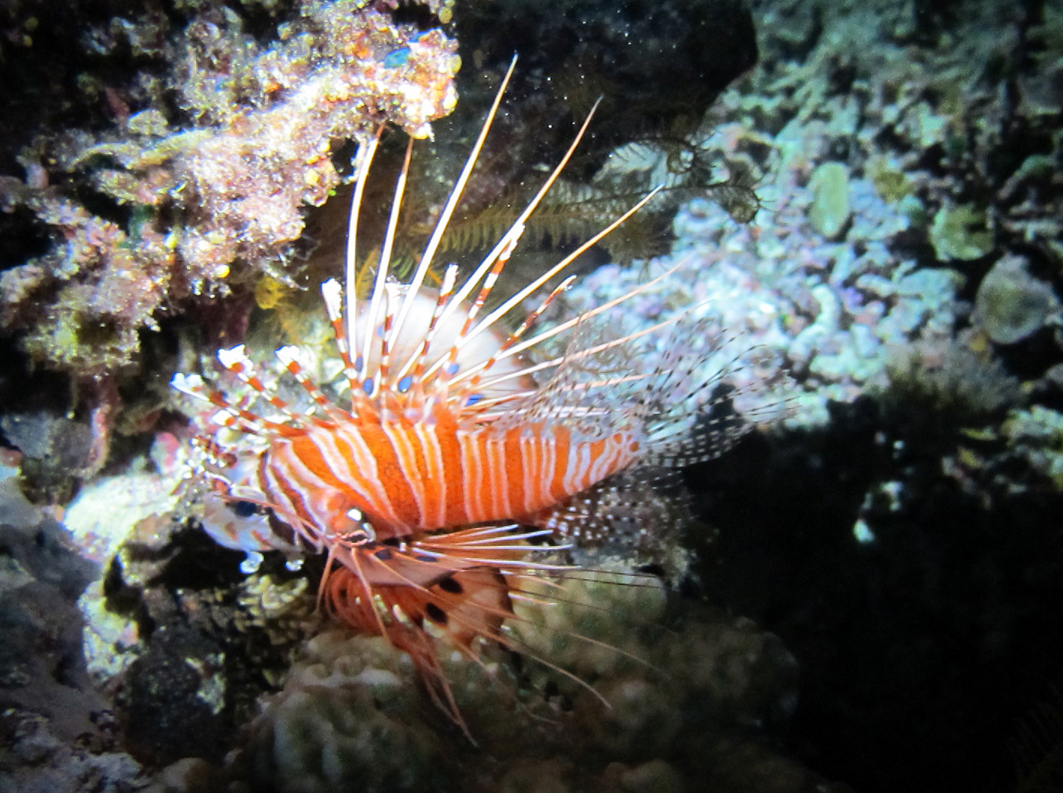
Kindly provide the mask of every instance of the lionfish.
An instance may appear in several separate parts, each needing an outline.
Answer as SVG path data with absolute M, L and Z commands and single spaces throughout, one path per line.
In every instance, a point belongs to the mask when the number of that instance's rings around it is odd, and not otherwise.
M 501 625 L 515 616 L 514 601 L 533 598 L 525 588 L 530 578 L 574 567 L 534 560 L 545 550 L 555 553 L 608 532 L 621 517 L 617 496 L 653 480 L 659 470 L 713 457 L 734 441 L 745 424 L 698 414 L 698 394 L 709 394 L 723 374 L 695 380 L 706 355 L 674 331 L 670 349 L 652 371 L 624 371 L 617 365 L 638 360 L 616 352 L 674 322 L 689 334 L 705 333 L 704 322 L 675 319 L 610 340 L 588 331 L 595 319 L 649 289 L 669 272 L 591 310 L 536 331 L 535 323 L 576 278 L 566 277 L 511 331 L 499 331 L 501 321 L 650 200 L 652 192 L 561 260 L 488 310 L 488 301 L 531 216 L 571 158 L 589 125 L 593 109 L 543 186 L 471 274 L 460 279 L 458 265 L 447 264 L 434 287 L 426 287 L 440 243 L 476 163 L 514 69 L 511 65 L 411 276 L 404 284 L 389 273 L 411 159 L 412 139 L 397 181 L 370 295 L 359 301 L 356 249 L 360 205 L 381 131 L 363 140 L 355 160 L 344 286 L 330 279 L 320 287 L 342 364 L 349 404 L 340 407 L 304 370 L 297 347 L 282 347 L 275 356 L 313 402 L 313 411 L 298 411 L 267 386 L 242 345 L 218 351 L 217 360 L 272 409 L 270 417 L 226 396 L 197 375 L 175 375 L 172 386 L 217 407 L 212 429 L 233 428 L 250 443 L 227 449 L 205 434 L 198 478 L 209 483 L 199 522 L 221 545 L 247 552 L 252 568 L 264 551 L 328 554 L 318 599 L 330 613 L 359 632 L 382 636 L 411 656 L 432 699 L 458 726 L 466 727 L 438 660 L 435 641 L 443 639 L 478 663 L 474 642 L 481 637 L 518 650 Z M 535 362 L 527 354 L 568 332 L 568 346 Z

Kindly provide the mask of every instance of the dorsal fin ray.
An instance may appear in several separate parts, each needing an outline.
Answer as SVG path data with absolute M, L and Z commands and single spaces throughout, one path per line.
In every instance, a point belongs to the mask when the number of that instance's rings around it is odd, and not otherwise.
M 583 243 L 553 266 L 511 296 L 478 323 L 463 336 L 462 344 L 466 343 L 491 327 L 511 310 L 553 278 L 564 270 L 585 252 L 611 233 L 655 197 L 661 188 L 657 187 L 608 225 Z M 516 354 L 520 350 L 513 348 L 509 354 Z M 623 301 L 618 299 L 613 304 Z
M 356 322 L 357 318 L 357 239 L 361 204 L 370 169 L 382 132 L 382 127 L 378 127 L 374 135 L 359 145 L 348 223 L 345 259 L 345 284 L 344 288 L 347 326 L 346 344 L 353 354 L 357 355 L 358 345 Z M 356 358 L 353 364 L 358 380 L 364 374 L 363 370 L 365 363 Z M 367 331 L 372 335 L 372 328 Z
M 439 360 L 454 360 L 468 338 L 472 337 L 471 331 L 475 320 L 488 298 L 523 234 L 526 222 L 558 179 L 582 140 L 598 106 L 597 101 L 588 114 L 566 152 L 537 193 L 503 235 L 476 270 L 467 280 L 456 296 L 453 304 L 456 308 L 482 278 L 483 283 L 477 296 L 468 307 L 464 323 L 449 353 Z
M 403 197 L 411 163 L 413 138 L 408 143 L 403 164 L 396 185 L 390 211 L 388 224 L 369 303 L 366 325 L 366 329 L 361 356 L 367 367 L 371 358 L 371 349 L 381 302 L 385 295 L 385 290 Z M 381 383 L 379 367 L 373 374 L 373 394 L 377 393 L 379 387 L 387 387 L 386 383 Z M 357 300 L 356 295 L 348 299 Z
M 460 348 L 473 320 L 485 301 L 523 233 L 526 222 L 556 182 L 578 147 L 588 128 L 597 106 L 597 101 L 591 109 L 566 152 L 536 194 L 479 265 L 457 291 L 444 312 L 441 321 L 445 321 L 464 304 L 465 300 L 482 280 L 486 279 L 477 297 L 467 310 L 466 321 L 455 343 Z M 480 135 L 485 136 L 516 62 L 515 57 Z M 451 351 L 437 359 L 429 369 L 429 375 L 443 365 L 448 356 L 457 351 Z M 479 151 L 473 150 L 478 157 Z M 408 368 L 409 362 L 402 372 Z
M 443 236 L 475 166 L 516 65 L 516 57 L 514 57 L 504 77 L 475 143 L 453 187 L 424 250 L 409 284 L 408 290 L 393 327 L 393 334 L 398 337 L 414 304 L 416 294 L 422 285 L 430 267 Z

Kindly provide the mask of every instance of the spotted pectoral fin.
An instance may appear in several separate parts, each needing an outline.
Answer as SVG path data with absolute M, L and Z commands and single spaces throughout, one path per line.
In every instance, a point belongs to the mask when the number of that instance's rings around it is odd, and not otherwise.
M 576 553 L 581 549 L 601 546 L 618 549 L 628 555 L 633 549 L 654 560 L 662 549 L 667 549 L 689 518 L 689 498 L 676 469 L 637 467 L 616 473 L 584 491 L 527 519 L 530 524 L 548 529 L 571 542 Z
M 484 567 L 459 571 L 442 579 L 430 588 L 432 596 L 426 599 L 423 606 L 425 619 L 445 633 L 450 641 L 469 649 L 475 637 L 497 638 L 503 620 L 514 615 L 509 595 L 509 587 L 505 577 L 495 568 Z
M 502 622 L 513 614 L 507 581 L 496 567 L 476 567 L 451 571 L 438 564 L 437 574 L 431 583 L 416 584 L 411 576 L 407 582 L 382 585 L 365 582 L 346 566 L 333 570 L 326 583 L 326 604 L 332 613 L 359 631 L 387 635 L 396 645 L 403 646 L 402 634 L 407 630 L 425 630 L 436 638 L 445 639 L 467 651 L 476 637 L 498 638 Z M 393 580 L 399 580 L 404 571 L 417 568 L 407 558 L 393 568 Z M 395 560 L 404 556 L 396 553 Z
M 329 612 L 359 632 L 382 635 L 395 646 L 409 655 L 433 701 L 468 735 L 468 731 L 440 662 L 436 644 L 437 639 L 445 640 L 472 660 L 479 662 L 479 656 L 473 644 L 478 637 L 502 641 L 501 626 L 505 619 L 514 615 L 507 581 L 497 568 L 477 567 L 443 572 L 433 583 L 426 585 L 371 586 L 345 565 L 330 573 L 325 584 L 325 602 Z
M 644 380 L 646 388 L 639 402 L 638 412 L 645 418 L 645 441 L 638 464 L 650 468 L 683 467 L 718 457 L 731 448 L 751 430 L 783 418 L 788 408 L 788 402 L 778 395 L 787 391 L 789 379 L 776 351 L 764 346 L 750 346 L 741 335 L 735 335 L 723 328 L 713 313 L 704 314 L 695 306 L 676 322 L 656 370 Z

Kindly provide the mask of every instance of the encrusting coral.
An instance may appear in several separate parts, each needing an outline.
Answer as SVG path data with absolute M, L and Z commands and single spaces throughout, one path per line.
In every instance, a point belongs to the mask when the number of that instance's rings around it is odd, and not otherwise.
M 210 3 L 200 4 L 186 26 L 149 12 L 86 31 L 82 41 L 90 57 L 118 59 L 128 48 L 154 68 L 132 73 L 127 85 L 100 89 L 113 100 L 114 116 L 109 128 L 40 135 L 18 155 L 25 178 L 0 177 L 0 206 L 8 213 L 27 209 L 49 236 L 50 248 L 0 275 L 0 327 L 22 333 L 23 345 L 34 359 L 81 376 L 106 374 L 137 361 L 140 329 L 155 326 L 160 314 L 190 295 L 226 292 L 229 283 L 257 272 L 288 280 L 289 244 L 302 235 L 305 208 L 322 204 L 340 181 L 333 160 L 334 144 L 387 120 L 418 138 L 428 134 L 428 122 L 449 112 L 457 102 L 452 78 L 458 67 L 455 43 L 438 29 L 421 32 L 412 24 L 398 25 L 376 7 L 357 0 L 304 0 L 290 10 L 291 20 L 275 19 L 274 40 L 262 45 L 238 14 Z M 88 86 L 103 78 L 85 72 L 79 78 Z

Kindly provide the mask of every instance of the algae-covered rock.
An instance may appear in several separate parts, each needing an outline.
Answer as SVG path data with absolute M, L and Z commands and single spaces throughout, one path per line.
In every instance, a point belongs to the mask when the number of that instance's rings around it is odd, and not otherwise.
M 851 213 L 849 198 L 849 176 L 847 168 L 840 162 L 825 162 L 816 168 L 811 177 L 810 185 L 813 195 L 813 203 L 809 210 L 809 221 L 818 232 L 828 239 L 836 239 L 841 235 L 849 221 Z
M 796 664 L 779 640 L 749 622 L 698 609 L 681 622 L 667 621 L 665 589 L 652 577 L 584 570 L 574 576 L 523 587 L 517 617 L 507 622 L 503 644 L 519 651 L 519 658 L 491 641 L 478 644 L 479 663 L 456 651 L 440 648 L 439 662 L 467 728 L 468 736 L 430 702 L 409 656 L 377 637 L 353 636 L 341 630 L 319 634 L 305 645 L 281 692 L 270 699 L 231 769 L 257 791 L 381 791 L 458 790 L 468 793 L 507 791 L 636 791 L 698 789 L 694 781 L 702 775 L 731 773 L 725 757 L 710 767 L 699 760 L 706 742 L 786 717 L 793 702 Z M 735 785 L 733 791 L 764 789 L 756 785 Z
M 893 163 L 888 157 L 879 156 L 870 158 L 865 168 L 867 175 L 879 196 L 888 203 L 895 203 L 910 195 L 911 187 L 903 169 Z
M 21 451 L 21 481 L 25 492 L 35 499 L 52 500 L 65 500 L 70 498 L 79 480 L 89 468 L 92 454 L 92 431 L 86 422 L 74 419 L 59 410 L 43 408 L 24 413 L 8 413 L 0 418 L 0 430 L 9 442 Z
M 968 261 L 978 259 L 990 252 L 993 247 L 992 233 L 987 229 L 985 214 L 970 204 L 955 205 L 947 203 L 935 214 L 928 236 L 939 261 Z
M 983 279 L 977 291 L 975 302 L 975 317 L 979 325 L 993 341 L 1002 344 L 1016 343 L 1034 334 L 1048 322 L 1053 314 L 1059 312 L 1059 302 L 1049 284 L 1032 277 L 1027 270 L 1024 259 L 1009 255 L 996 263 Z
M 1001 426 L 1001 432 L 1007 440 L 1011 453 L 1027 461 L 1031 468 L 1050 480 L 1058 488 L 1063 489 L 1063 413 L 1040 405 L 1033 405 L 1028 409 L 1018 409 L 1011 411 Z
M 1019 381 L 1005 370 L 999 361 L 976 353 L 959 342 L 944 344 L 917 344 L 894 351 L 887 364 L 888 387 L 878 396 L 889 413 L 904 416 L 907 422 L 920 421 L 931 415 L 936 426 L 983 423 L 991 416 L 1019 402 L 1022 393 Z
M 47 791 L 142 790 L 146 782 L 139 765 L 128 755 L 115 749 L 109 739 L 109 702 L 91 683 L 82 651 L 83 629 L 74 601 L 89 582 L 99 573 L 96 565 L 78 555 L 63 527 L 45 511 L 30 504 L 20 492 L 13 468 L 0 463 L 0 736 L 0 790 L 39 793 Z

